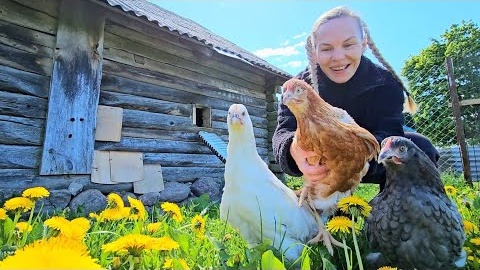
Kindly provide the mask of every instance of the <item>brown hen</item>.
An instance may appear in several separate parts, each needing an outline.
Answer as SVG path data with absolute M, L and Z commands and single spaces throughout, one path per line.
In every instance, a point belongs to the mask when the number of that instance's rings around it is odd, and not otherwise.
M 352 117 L 344 110 L 333 106 L 324 101 L 314 89 L 304 81 L 297 79 L 291 79 L 283 84 L 283 102 L 295 116 L 297 121 L 297 127 L 293 143 L 306 151 L 314 151 L 318 156 L 308 159 L 309 165 L 324 164 L 329 170 L 328 175 L 320 182 L 311 183 L 305 180 L 301 192 L 299 202 L 300 206 L 305 199 L 311 207 L 318 210 L 324 219 L 333 214 L 337 207 L 338 200 L 351 194 L 360 182 L 363 176 L 367 173 L 369 166 L 369 161 L 376 159 L 380 149 L 379 144 L 376 139 L 370 132 L 356 124 Z M 336 241 L 324 231 L 324 235 L 317 235 L 311 242 L 316 242 L 323 239 L 328 249 L 328 240 Z M 324 224 L 319 220 L 321 229 Z

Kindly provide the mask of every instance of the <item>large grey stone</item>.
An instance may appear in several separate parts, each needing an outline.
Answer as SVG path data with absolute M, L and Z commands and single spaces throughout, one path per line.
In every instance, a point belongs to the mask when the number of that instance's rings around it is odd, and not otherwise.
M 173 182 L 166 182 L 164 186 L 165 186 L 165 189 L 159 193 L 160 197 L 159 200 L 162 201 L 175 202 L 180 202 L 187 198 L 190 194 L 190 189 L 189 185 L 183 183 Z
M 94 189 L 90 189 L 82 192 L 75 197 L 71 200 L 69 205 L 70 209 L 74 212 L 80 211 L 85 216 L 92 212 L 97 212 L 103 210 L 107 206 L 107 202 L 106 197 L 98 190 Z
M 212 200 L 216 200 L 220 199 L 221 195 L 221 185 L 213 178 L 201 178 L 194 182 L 190 187 L 193 194 L 198 197 L 204 194 L 208 194 Z

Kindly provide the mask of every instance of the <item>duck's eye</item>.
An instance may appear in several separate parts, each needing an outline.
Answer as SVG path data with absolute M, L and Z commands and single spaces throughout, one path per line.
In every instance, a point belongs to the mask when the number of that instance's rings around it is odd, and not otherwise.
M 242 112 L 242 116 L 245 116 L 245 112 L 246 111 Z
M 403 153 L 404 152 L 406 151 L 406 147 L 404 146 L 400 146 L 399 149 L 399 151 Z

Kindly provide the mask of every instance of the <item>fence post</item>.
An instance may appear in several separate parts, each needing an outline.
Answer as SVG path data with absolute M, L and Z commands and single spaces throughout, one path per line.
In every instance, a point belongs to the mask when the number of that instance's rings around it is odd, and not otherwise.
M 448 82 L 449 90 L 451 99 L 453 115 L 455 119 L 456 132 L 457 136 L 457 140 L 460 147 L 460 153 L 462 160 L 463 172 L 465 180 L 471 187 L 472 185 L 471 170 L 469 160 L 468 152 L 466 144 L 463 123 L 461 117 L 460 103 L 458 98 L 457 87 L 454 72 L 453 61 L 451 57 L 446 57 L 446 63 Z

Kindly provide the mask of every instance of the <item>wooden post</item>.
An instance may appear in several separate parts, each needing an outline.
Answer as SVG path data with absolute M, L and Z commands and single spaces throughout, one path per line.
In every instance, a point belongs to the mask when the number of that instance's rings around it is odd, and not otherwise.
M 100 91 L 100 84 L 102 73 L 103 35 L 105 20 L 103 9 L 90 1 L 76 0 L 65 0 L 60 3 L 57 36 L 49 98 L 46 128 L 40 171 L 40 175 L 75 174 L 91 174 L 94 149 L 94 139 L 97 108 Z
M 463 171 L 465 180 L 471 187 L 472 185 L 471 170 L 469 161 L 469 157 L 465 139 L 465 136 L 463 124 L 461 117 L 460 103 L 458 96 L 457 89 L 454 72 L 453 61 L 451 57 L 447 57 L 446 62 L 448 81 L 453 113 L 455 120 L 456 132 L 457 136 L 457 140 L 460 147 L 460 152 L 462 160 Z

